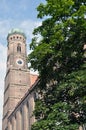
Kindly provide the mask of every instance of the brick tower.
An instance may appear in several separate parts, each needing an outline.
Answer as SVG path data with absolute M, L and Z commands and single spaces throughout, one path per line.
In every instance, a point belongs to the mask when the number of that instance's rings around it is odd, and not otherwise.
M 30 86 L 30 75 L 29 71 L 27 67 L 26 54 L 26 37 L 24 33 L 18 29 L 14 29 L 8 34 L 7 39 L 8 44 L 7 47 L 7 69 L 5 79 L 4 96 L 3 114 L 2 129 L 3 130 L 7 130 L 7 119 L 9 115 L 14 109 L 17 104 L 21 99 Z

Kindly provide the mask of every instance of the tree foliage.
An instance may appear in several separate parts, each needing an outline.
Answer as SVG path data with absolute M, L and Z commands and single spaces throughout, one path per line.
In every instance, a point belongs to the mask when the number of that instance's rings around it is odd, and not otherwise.
M 42 24 L 42 25 L 36 28 L 33 33 L 34 35 L 34 39 L 33 37 L 32 42 L 29 47 L 33 50 L 28 59 L 31 64 L 31 67 L 39 71 L 39 74 L 40 82 L 37 89 L 38 92 L 41 96 L 41 98 L 37 99 L 35 108 L 34 113 L 37 120 L 37 122 L 33 124 L 32 129 L 33 130 L 77 130 L 78 126 L 83 124 L 86 123 L 86 70 L 85 53 L 85 49 L 83 49 L 84 46 L 86 42 L 86 1 L 84 0 L 46 0 L 45 4 L 41 3 L 37 8 L 38 12 L 38 18 L 43 19 Z M 40 40 L 37 39 L 40 34 Z

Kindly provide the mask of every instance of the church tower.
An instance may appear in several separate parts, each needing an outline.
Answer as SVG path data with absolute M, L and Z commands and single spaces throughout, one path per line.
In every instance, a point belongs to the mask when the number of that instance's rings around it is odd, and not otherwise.
M 30 85 L 30 75 L 27 65 L 26 55 L 27 57 L 26 50 L 26 38 L 25 34 L 21 31 L 17 29 L 14 29 L 8 34 L 7 39 L 8 44 L 7 47 L 7 67 L 5 79 L 4 96 L 3 114 L 2 129 L 3 130 L 7 130 L 7 119 L 10 114 L 14 109 L 15 107 L 24 95 L 27 90 L 29 89 Z

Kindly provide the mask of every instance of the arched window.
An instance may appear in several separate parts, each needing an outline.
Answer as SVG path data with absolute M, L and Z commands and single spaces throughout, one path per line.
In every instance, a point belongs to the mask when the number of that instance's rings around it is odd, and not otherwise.
M 38 92 L 34 92 L 34 100 L 35 102 L 38 98 L 39 100 L 39 96 Z
M 17 52 L 21 52 L 21 44 L 19 43 L 17 47 Z

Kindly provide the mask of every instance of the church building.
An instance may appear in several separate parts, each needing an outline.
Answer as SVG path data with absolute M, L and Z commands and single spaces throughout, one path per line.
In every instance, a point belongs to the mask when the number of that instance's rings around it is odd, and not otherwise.
M 2 130 L 31 130 L 31 125 L 36 121 L 34 116 L 33 115 L 34 108 L 35 104 L 35 100 L 36 96 L 35 89 L 38 83 L 39 83 L 38 76 L 39 75 L 31 74 L 28 68 L 27 58 L 26 43 L 26 37 L 24 33 L 20 30 L 18 29 L 14 29 L 12 30 L 11 30 L 7 37 L 7 61 L 6 65 L 7 65 L 6 69 L 6 73 L 4 87 L 4 96 L 3 113 L 2 126 Z M 80 125 L 79 130 L 85 130 L 86 128 L 84 125 L 83 128 Z M 84 46 L 84 50 L 86 50 L 86 46 Z
M 26 37 L 24 33 L 18 29 L 14 29 L 8 34 L 7 39 L 7 43 L 8 41 L 7 48 L 7 64 L 5 80 L 4 91 L 4 97 L 3 112 L 2 129 L 3 130 L 30 130 L 31 126 L 31 125 L 35 120 L 35 119 L 32 115 L 32 113 L 34 109 L 34 91 L 31 90 L 33 90 L 36 83 L 38 82 L 37 79 L 38 76 L 36 75 L 31 74 L 28 68 L 27 60 L 26 43 Z

